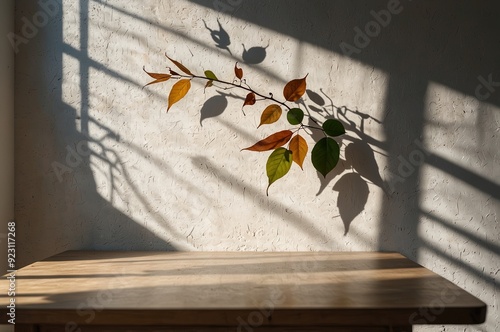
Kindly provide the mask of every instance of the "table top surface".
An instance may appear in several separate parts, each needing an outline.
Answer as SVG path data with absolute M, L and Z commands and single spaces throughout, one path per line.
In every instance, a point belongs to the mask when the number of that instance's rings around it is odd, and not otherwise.
M 252 312 L 259 312 L 273 319 L 273 323 L 314 320 L 320 324 L 336 323 L 349 324 L 363 319 L 371 324 L 405 324 L 414 323 L 467 324 L 484 322 L 487 306 L 481 301 L 438 275 L 397 253 L 361 252 L 138 252 L 124 251 L 68 251 L 24 267 L 16 272 L 16 323 L 66 322 L 70 320 L 90 324 L 107 324 L 118 317 L 125 323 L 145 321 L 157 324 L 181 324 L 194 319 L 201 324 L 228 324 Z M 5 323 L 8 318 L 6 306 L 11 298 L 5 293 L 0 295 L 0 322 Z M 4 277 L 0 282 L 0 289 L 8 289 L 9 280 Z

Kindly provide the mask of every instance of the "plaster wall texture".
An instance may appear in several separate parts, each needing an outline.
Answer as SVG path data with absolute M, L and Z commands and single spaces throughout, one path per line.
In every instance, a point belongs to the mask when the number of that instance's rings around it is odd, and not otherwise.
M 416 331 L 500 331 L 498 306 L 500 178 L 498 147 L 500 143 L 500 30 L 496 23 L 500 7 L 495 1 L 473 2 L 349 1 L 272 1 L 226 0 L 206 1 L 44 0 L 16 2 L 16 32 L 27 40 L 17 44 L 15 117 L 16 161 L 15 213 L 18 224 L 20 264 L 27 264 L 68 249 L 215 250 L 295 251 L 300 250 L 356 251 L 396 250 L 471 292 L 489 305 L 488 321 L 480 326 L 434 326 Z M 248 85 L 263 93 L 272 92 L 279 100 L 285 82 L 307 75 L 308 91 L 301 106 L 320 120 L 333 116 L 344 123 L 348 133 L 339 139 L 342 159 L 333 174 L 323 180 L 307 158 L 303 170 L 294 165 L 289 174 L 272 185 L 267 197 L 265 165 L 268 154 L 240 151 L 273 132 L 289 128 L 285 120 L 257 129 L 265 101 L 241 110 L 244 94 L 212 88 L 204 90 L 204 82 L 194 81 L 189 95 L 166 112 L 170 82 L 141 88 L 150 80 L 141 68 L 160 73 L 169 65 L 164 52 L 199 74 L 210 68 L 221 79 L 232 80 L 235 61 L 243 68 Z M 317 133 L 308 139 L 310 146 L 320 137 Z M 29 34 L 29 22 L 35 27 Z

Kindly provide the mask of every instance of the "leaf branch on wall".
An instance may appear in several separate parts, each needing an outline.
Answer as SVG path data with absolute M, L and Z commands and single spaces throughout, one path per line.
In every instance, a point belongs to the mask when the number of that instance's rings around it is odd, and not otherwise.
M 213 87 L 216 82 L 218 88 L 227 89 L 239 89 L 246 94 L 242 107 L 242 112 L 246 106 L 253 105 L 260 101 L 264 100 L 272 103 L 262 111 L 258 128 L 264 125 L 275 123 L 285 114 L 288 123 L 293 127 L 273 134 L 242 150 L 261 152 L 266 151 L 272 151 L 266 163 L 266 170 L 268 181 L 267 194 L 271 184 L 286 175 L 290 170 L 292 163 L 296 163 L 301 169 L 309 149 L 307 141 L 300 135 L 301 131 L 310 134 L 306 129 L 320 131 L 324 136 L 315 143 L 311 151 L 311 160 L 314 167 L 324 177 L 333 170 L 339 161 L 340 153 L 340 145 L 332 138 L 345 134 L 344 125 L 338 119 L 327 119 L 323 123 L 304 112 L 301 108 L 289 106 L 288 103 L 297 102 L 301 99 L 306 91 L 307 81 L 307 74 L 302 78 L 290 80 L 283 88 L 283 97 L 285 101 L 277 100 L 272 93 L 267 95 L 260 93 L 249 86 L 244 78 L 243 68 L 238 67 L 238 62 L 234 67 L 234 73 L 235 77 L 233 81 L 222 80 L 211 70 L 205 70 L 203 75 L 196 75 L 184 65 L 164 54 L 175 65 L 175 69 L 168 67 L 168 73 L 157 73 L 145 71 L 154 80 L 146 84 L 145 86 L 168 81 L 172 79 L 177 80 L 172 86 L 168 96 L 168 102 L 167 113 L 173 105 L 183 99 L 188 93 L 191 87 L 191 81 L 195 79 L 205 81 L 205 89 Z M 305 117 L 309 117 L 308 126 L 304 122 Z

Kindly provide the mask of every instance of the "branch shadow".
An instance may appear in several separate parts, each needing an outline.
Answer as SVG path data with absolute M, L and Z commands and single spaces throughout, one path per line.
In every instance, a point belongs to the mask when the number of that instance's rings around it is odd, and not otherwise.
M 364 133 L 364 123 L 365 119 L 371 119 L 380 125 L 381 122 L 367 114 L 351 110 L 345 106 L 339 107 L 334 104 L 332 99 L 320 88 L 320 94 L 310 89 L 306 89 L 307 100 L 301 101 L 309 117 L 308 126 L 313 127 L 328 119 L 336 119 L 342 122 L 346 130 L 346 134 L 337 138 L 339 145 L 344 147 L 344 156 L 340 158 L 338 163 L 332 171 L 325 177 L 317 171 L 317 175 L 320 181 L 320 187 L 316 196 L 321 195 L 331 182 L 336 180 L 332 189 L 338 192 L 337 204 L 341 218 L 344 224 L 344 236 L 348 233 L 351 223 L 364 209 L 369 197 L 368 182 L 379 187 L 387 194 L 386 185 L 380 174 L 373 149 L 367 142 L 369 135 Z M 315 130 L 311 132 L 312 141 L 317 142 L 325 136 L 322 132 Z
M 377 186 L 382 185 L 380 171 L 376 165 L 375 149 L 385 151 L 390 167 L 398 167 L 397 156 L 404 152 L 414 139 L 422 137 L 424 130 L 427 92 L 430 82 L 438 83 L 463 94 L 475 96 L 479 78 L 498 72 L 499 44 L 495 42 L 498 38 L 498 27 L 494 14 L 498 12 L 498 3 L 490 0 L 479 6 L 471 2 L 458 5 L 450 0 L 424 4 L 404 3 L 404 10 L 379 36 L 371 39 L 369 45 L 358 53 L 345 55 L 339 45 L 356 37 L 351 28 L 371 22 L 370 8 L 378 9 L 387 6 L 387 1 L 361 2 L 342 1 L 330 2 L 324 1 L 312 6 L 295 5 L 279 0 L 271 5 L 276 8 L 286 8 L 286 16 L 276 20 L 276 11 L 262 9 L 271 4 L 259 1 L 245 3 L 245 9 L 232 13 L 235 17 L 335 53 L 344 55 L 359 63 L 380 69 L 389 74 L 383 128 L 386 141 L 380 142 L 364 133 L 364 121 L 370 116 L 343 106 L 325 109 L 326 100 L 318 93 L 308 93 L 309 98 L 316 104 L 309 107 L 312 113 L 334 116 L 343 120 L 350 135 L 345 137 L 344 171 L 351 169 L 346 180 L 339 179 L 340 187 L 354 187 L 364 194 L 369 181 Z M 129 78 L 120 76 L 89 57 L 88 30 L 89 1 L 80 0 L 82 34 L 79 50 L 70 47 L 62 42 L 62 23 L 52 30 L 58 42 L 53 42 L 46 36 L 42 39 L 46 45 L 34 40 L 27 47 L 48 54 L 45 65 L 56 80 L 38 80 L 48 73 L 41 69 L 44 64 L 33 64 L 27 51 L 16 59 L 17 72 L 28 77 L 16 85 L 16 161 L 16 182 L 16 216 L 26 224 L 19 226 L 21 234 L 34 226 L 36 236 L 28 235 L 26 243 L 35 243 L 23 260 L 36 259 L 62 249 L 95 245 L 92 238 L 107 229 L 97 228 L 95 235 L 85 232 L 86 224 L 100 214 L 127 229 L 126 233 L 135 238 L 137 229 L 132 226 L 135 221 L 106 201 L 97 192 L 98 185 L 92 173 L 87 170 L 66 178 L 64 187 L 48 194 L 35 188 L 55 179 L 41 179 L 40 168 L 48 169 L 47 160 L 64 160 L 65 146 L 87 139 L 90 117 L 88 113 L 90 85 L 88 81 L 90 69 L 133 83 Z M 379 216 L 382 221 L 377 246 L 379 250 L 398 250 L 418 262 L 422 250 L 431 247 L 422 240 L 419 230 L 422 213 L 420 209 L 421 167 L 417 167 L 415 173 L 405 181 L 404 188 L 383 200 Z M 427 160 L 429 164 L 458 179 L 464 179 L 475 190 L 480 191 L 498 200 L 498 183 L 438 155 Z M 80 60 L 82 105 L 80 110 L 77 101 L 67 104 L 61 100 L 60 84 L 62 56 L 56 53 L 62 49 L 67 56 Z M 48 83 L 49 88 L 54 88 L 49 112 L 44 108 L 38 113 L 29 107 L 30 92 Z M 196 39 L 101 0 L 94 0 L 131 18 L 184 37 L 190 42 L 197 43 Z M 353 220 L 352 215 L 367 203 L 363 198 L 354 204 L 351 197 L 346 197 L 341 204 L 355 211 L 343 213 L 346 221 Z M 93 156 L 108 164 L 111 176 L 123 171 L 107 151 L 104 156 L 98 153 Z M 495 92 L 484 104 L 500 106 L 500 94 Z M 47 246 L 37 236 L 55 239 L 54 246 L 47 250 L 37 250 Z M 199 123 L 221 111 L 207 109 Z M 163 245 L 162 241 L 147 232 L 143 235 L 154 243 Z M 476 276 L 483 282 L 491 277 L 478 269 Z M 471 240 L 481 249 L 485 244 L 471 235 Z M 435 251 L 437 257 L 450 258 L 450 253 Z M 209 1 L 191 0 L 201 6 L 210 6 Z M 116 234 L 111 234 L 100 245 L 108 245 Z M 118 141 L 119 137 L 110 133 L 105 139 Z M 315 18 L 315 24 L 308 25 L 304 18 Z M 335 177 L 333 176 L 322 184 L 324 190 Z M 90 165 L 90 158 L 85 158 L 82 165 Z M 27 12 L 33 14 L 38 9 L 33 6 Z M 86 188 L 75 194 L 74 187 Z M 466 263 L 461 263 L 464 269 L 473 268 Z M 74 122 L 81 111 L 80 124 Z M 21 3 L 19 8 L 27 8 L 27 4 Z M 56 118 L 55 124 L 47 123 Z M 48 185 L 57 188 L 57 183 Z M 288 22 L 299 22 L 295 26 Z M 27 66 L 21 69 L 19 63 Z

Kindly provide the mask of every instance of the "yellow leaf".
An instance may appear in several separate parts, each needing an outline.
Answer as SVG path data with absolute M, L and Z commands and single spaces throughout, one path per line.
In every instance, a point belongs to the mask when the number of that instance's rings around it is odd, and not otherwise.
M 174 104 L 180 100 L 186 95 L 189 90 L 191 86 L 190 80 L 186 79 L 179 81 L 172 86 L 172 89 L 169 95 L 168 101 L 169 105 L 168 104 L 167 112 L 172 106 Z
M 190 71 L 189 69 L 188 69 L 181 63 L 167 56 L 169 55 L 165 54 L 165 56 L 177 66 L 180 70 L 189 75 L 194 76 Z
M 283 94 L 286 100 L 289 101 L 296 101 L 300 99 L 305 92 L 306 90 L 306 80 L 307 74 L 304 78 L 300 79 L 295 79 L 287 83 L 284 88 Z
M 262 113 L 260 123 L 258 127 L 259 127 L 264 124 L 270 124 L 276 122 L 280 117 L 282 113 L 282 110 L 280 106 L 276 104 L 272 104 L 267 107 L 266 108 Z
M 297 163 L 302 169 L 303 167 L 303 162 L 305 159 L 306 155 L 308 151 L 308 147 L 307 143 L 304 138 L 297 134 L 296 136 L 292 138 L 289 144 L 289 148 L 292 153 L 293 161 Z

